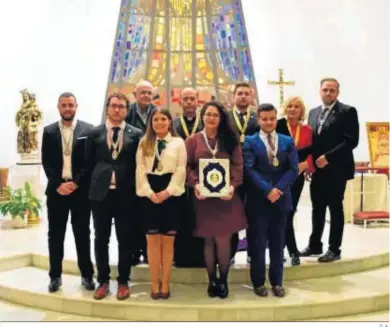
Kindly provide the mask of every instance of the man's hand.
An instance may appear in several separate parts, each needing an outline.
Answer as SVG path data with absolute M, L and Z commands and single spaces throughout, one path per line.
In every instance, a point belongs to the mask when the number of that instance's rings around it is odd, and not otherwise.
M 199 185 L 200 184 L 196 184 L 195 188 L 194 189 L 196 198 L 199 200 L 202 200 L 207 199 L 205 197 L 200 194 Z
M 75 191 L 78 187 L 78 185 L 76 183 L 72 182 L 63 183 L 67 186 L 66 187 L 71 191 L 71 193 Z
M 156 194 L 156 196 L 160 202 L 161 203 L 163 202 L 170 197 L 170 195 L 168 191 L 166 190 L 164 190 Z
M 307 162 L 305 161 L 301 162 L 298 165 L 299 175 L 301 174 L 309 168 L 309 166 Z
M 275 188 L 273 188 L 269 193 L 267 197 L 270 202 L 273 203 L 274 203 L 279 200 L 279 198 L 284 194 L 279 189 Z
M 149 199 L 155 204 L 160 204 L 161 202 L 160 200 L 154 192 L 153 194 L 149 196 Z
M 231 200 L 234 194 L 234 188 L 235 187 L 231 186 L 230 185 L 229 192 L 226 196 L 221 197 L 221 201 L 222 200 L 228 201 Z
M 62 183 L 57 189 L 57 191 L 60 195 L 65 196 L 71 194 L 73 192 L 69 186 L 67 184 L 69 183 Z
M 325 155 L 323 155 L 318 158 L 317 157 L 316 163 L 315 161 L 317 167 L 320 168 L 324 168 L 328 163 L 327 159 L 326 159 Z

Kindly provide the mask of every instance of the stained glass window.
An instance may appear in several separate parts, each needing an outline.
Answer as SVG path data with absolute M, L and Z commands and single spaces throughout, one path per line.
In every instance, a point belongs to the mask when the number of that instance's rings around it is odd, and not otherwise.
M 110 69 L 110 75 L 108 85 L 108 92 L 119 89 L 131 96 L 135 86 L 142 78 L 148 80 L 156 87 L 159 94 L 159 105 L 170 108 L 173 112 L 177 113 L 177 103 L 180 92 L 184 87 L 192 86 L 199 90 L 201 103 L 207 101 L 213 97 L 229 106 L 231 102 L 231 95 L 234 84 L 240 81 L 248 81 L 256 91 L 256 86 L 242 7 L 240 0 L 122 0 L 117 27 Z

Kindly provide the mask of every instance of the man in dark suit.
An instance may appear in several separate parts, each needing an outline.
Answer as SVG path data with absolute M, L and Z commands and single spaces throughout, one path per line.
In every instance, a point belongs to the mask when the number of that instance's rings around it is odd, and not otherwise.
M 193 192 L 190 188 L 186 188 L 186 192 L 183 196 L 182 200 L 182 216 L 179 222 L 177 235 L 175 239 L 175 244 L 174 259 L 176 267 L 204 267 L 204 239 L 193 236 L 192 233 L 195 226 L 195 214 L 193 204 Z M 174 119 L 173 125 L 176 132 L 184 141 L 189 136 L 198 132 L 203 128 L 199 113 L 197 112 L 198 106 L 198 92 L 192 88 L 186 88 L 181 91 L 180 104 L 183 110 L 182 115 Z
M 268 292 L 264 285 L 266 268 L 265 261 L 266 246 L 268 240 L 270 258 L 269 279 L 274 295 L 281 298 L 286 294 L 283 285 L 283 251 L 285 244 L 285 230 L 288 215 L 292 209 L 292 200 L 290 188 L 298 176 L 298 155 L 292 137 L 276 133 L 277 115 L 276 110 L 272 104 L 261 104 L 258 110 L 258 120 L 261 127 L 260 133 L 249 136 L 245 139 L 243 148 L 244 158 L 245 176 L 247 180 L 247 199 L 248 239 L 251 251 L 250 274 L 255 294 L 262 297 L 268 296 Z
M 131 257 L 133 253 L 134 233 L 134 221 L 140 218 L 133 212 L 136 207 L 135 198 L 135 171 L 136 167 L 135 158 L 139 141 L 142 135 L 142 131 L 124 122 L 129 106 L 129 102 L 126 96 L 120 93 L 114 93 L 108 97 L 106 104 L 107 122 L 93 128 L 88 135 L 86 162 L 87 169 L 91 176 L 91 182 L 89 192 L 89 198 L 91 202 L 95 231 L 95 255 L 98 273 L 98 279 L 99 285 L 94 295 L 95 299 L 103 299 L 109 292 L 110 271 L 109 260 L 109 243 L 113 217 L 115 221 L 115 228 L 119 255 L 117 283 L 118 281 L 117 300 L 124 300 L 130 296 L 130 290 L 128 284 L 131 267 Z
M 240 139 L 240 143 L 243 144 L 245 136 L 254 134 L 259 132 L 256 110 L 252 107 L 253 95 L 250 84 L 244 82 L 236 83 L 233 93 L 234 108 L 229 113 L 230 118 L 233 127 Z M 250 260 L 250 252 L 245 238 L 238 243 L 238 251 L 247 251 L 248 257 L 248 263 Z M 244 204 L 246 201 L 246 187 L 245 182 L 238 188 L 238 192 Z M 235 250 L 231 253 L 236 253 L 238 240 L 238 234 L 234 234 L 232 238 L 232 250 Z
M 64 93 L 59 96 L 58 105 L 61 120 L 45 127 L 42 142 L 42 163 L 48 182 L 46 190 L 48 221 L 48 237 L 50 268 L 49 276 L 50 276 L 49 292 L 56 292 L 62 284 L 61 276 L 62 272 L 62 262 L 64 254 L 64 241 L 69 212 L 71 213 L 71 222 L 77 251 L 78 263 L 82 278 L 81 284 L 88 290 L 94 290 L 93 274 L 94 274 L 90 251 L 90 217 L 91 211 L 88 199 L 89 180 L 84 171 L 84 163 L 86 134 L 91 130 L 92 125 L 74 118 L 78 107 L 76 97 L 71 93 Z
M 134 94 L 136 101 L 130 105 L 125 121 L 129 124 L 141 130 L 145 133 L 150 116 L 152 112 L 156 110 L 156 106 L 152 103 L 153 99 L 153 88 L 152 84 L 147 81 L 143 80 L 137 84 Z M 144 264 L 147 263 L 146 239 L 144 231 L 141 225 L 141 221 L 138 221 L 135 227 L 135 247 L 133 256 L 132 261 L 132 265 L 136 265 L 140 263 L 142 254 Z
M 339 93 L 339 82 L 333 78 L 326 78 L 321 81 L 320 93 L 323 104 L 310 111 L 308 121 L 313 130 L 312 156 L 317 170 L 313 173 L 310 189 L 312 204 L 312 233 L 310 237 L 309 244 L 300 254 L 300 256 L 308 256 L 322 254 L 323 250 L 321 240 L 325 223 L 326 208 L 329 207 L 331 220 L 330 224 L 329 249 L 324 255 L 319 257 L 318 262 L 329 262 L 340 259 L 344 222 L 343 201 L 347 180 L 353 179 L 355 168 L 353 150 L 359 143 L 359 123 L 356 109 L 337 100 Z

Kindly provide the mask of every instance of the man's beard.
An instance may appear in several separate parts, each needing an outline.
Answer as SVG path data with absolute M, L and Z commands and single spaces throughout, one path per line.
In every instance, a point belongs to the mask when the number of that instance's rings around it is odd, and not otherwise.
M 68 122 L 73 120 L 75 116 L 75 114 L 72 115 L 67 117 L 66 117 L 63 115 L 61 115 L 62 120 Z

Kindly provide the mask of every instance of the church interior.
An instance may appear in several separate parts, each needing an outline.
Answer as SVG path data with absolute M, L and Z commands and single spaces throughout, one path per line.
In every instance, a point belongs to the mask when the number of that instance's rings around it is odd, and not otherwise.
M 22 0 L 0 5 L 0 37 L 10 51 L 2 53 L 0 62 L 2 97 L 0 127 L 4 138 L 0 150 L 0 321 L 234 321 L 389 322 L 389 214 L 390 210 L 389 151 L 390 101 L 388 95 L 390 84 L 389 22 L 390 6 L 388 0 L 375 0 L 375 7 L 367 1 L 330 0 L 314 4 L 312 0 L 109 0 L 73 0 L 39 1 Z M 250 279 L 250 263 L 246 250 L 238 250 L 231 265 L 229 276 L 230 294 L 225 300 L 206 297 L 207 275 L 203 267 L 172 267 L 171 296 L 167 301 L 150 299 L 150 280 L 147 262 L 141 263 L 131 268 L 131 297 L 119 302 L 115 297 L 116 283 L 110 283 L 111 296 L 99 301 L 94 299 L 92 293 L 81 287 L 76 246 L 69 219 L 65 238 L 61 289 L 53 294 L 47 291 L 49 276 L 48 222 L 45 190 L 48 180 L 42 167 L 41 150 L 43 127 L 59 120 L 57 98 L 63 92 L 75 93 L 78 103 L 77 118 L 97 126 L 105 121 L 105 100 L 111 92 L 122 92 L 134 103 L 136 85 L 144 80 L 154 85 L 153 105 L 169 109 L 175 118 L 181 115 L 181 91 L 186 88 L 197 89 L 199 108 L 213 99 L 221 102 L 227 110 L 234 110 L 234 85 L 240 82 L 247 82 L 252 93 L 251 106 L 257 107 L 262 103 L 272 103 L 281 118 L 283 102 L 292 95 L 303 98 L 307 112 L 321 104 L 320 80 L 330 76 L 339 80 L 339 100 L 356 108 L 360 124 L 359 143 L 354 149 L 354 176 L 346 182 L 343 200 L 344 224 L 341 260 L 320 263 L 317 256 L 300 257 L 300 265 L 293 265 L 285 248 L 284 276 L 286 297 L 259 298 L 254 295 Z M 294 219 L 295 234 L 298 250 L 305 249 L 312 231 L 312 201 L 310 191 L 310 181 L 306 179 Z M 111 232 L 109 251 L 110 277 L 114 282 L 118 275 L 118 244 L 114 226 Z M 326 247 L 331 229 L 330 214 L 327 210 L 322 241 Z M 96 233 L 91 219 L 91 243 L 92 263 L 96 265 L 93 242 Z M 23 206 L 24 216 L 10 207 L 13 202 Z M 14 24 L 15 20 L 31 22 L 26 35 L 26 24 Z M 246 240 L 246 233 L 244 229 L 238 233 L 240 241 Z

